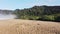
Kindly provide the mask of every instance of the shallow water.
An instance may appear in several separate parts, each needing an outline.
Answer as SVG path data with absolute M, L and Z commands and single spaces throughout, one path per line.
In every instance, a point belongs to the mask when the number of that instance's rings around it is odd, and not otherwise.
M 13 19 L 17 16 L 10 14 L 6 15 L 8 14 L 3 15 L 5 14 L 0 14 L 0 20 L 11 19 Z

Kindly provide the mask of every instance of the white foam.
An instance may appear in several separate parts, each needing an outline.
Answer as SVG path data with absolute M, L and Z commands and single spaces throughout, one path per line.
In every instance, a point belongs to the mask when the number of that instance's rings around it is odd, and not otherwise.
M 4 15 L 0 14 L 0 20 L 11 19 L 13 19 L 17 16 L 13 15 L 9 14 L 10 15 Z

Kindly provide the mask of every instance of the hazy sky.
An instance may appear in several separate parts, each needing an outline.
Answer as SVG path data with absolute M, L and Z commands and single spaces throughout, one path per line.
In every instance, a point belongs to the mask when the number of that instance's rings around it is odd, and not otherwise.
M 59 5 L 60 7 L 60 0 L 0 0 L 0 9 L 19 9 L 17 8 L 21 9 L 25 8 L 29 8 L 35 5 Z

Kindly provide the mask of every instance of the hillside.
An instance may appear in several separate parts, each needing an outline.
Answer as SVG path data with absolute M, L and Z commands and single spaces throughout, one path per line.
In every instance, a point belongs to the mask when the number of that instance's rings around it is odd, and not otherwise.
M 0 20 L 0 34 L 60 34 L 60 23 L 56 22 L 51 22 L 43 21 L 39 21 L 29 20 L 25 20 L 15 19 L 12 19 L 8 20 Z
M 24 19 L 33 20 L 37 20 L 50 21 L 56 21 L 60 22 L 60 6 L 34 6 L 34 7 L 22 9 L 17 9 L 14 11 L 14 15 L 15 13 L 18 19 Z

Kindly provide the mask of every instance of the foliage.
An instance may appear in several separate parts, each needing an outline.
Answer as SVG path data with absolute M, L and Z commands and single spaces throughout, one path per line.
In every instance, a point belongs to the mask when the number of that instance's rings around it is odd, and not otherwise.
M 34 6 L 34 7 L 27 9 L 29 8 L 25 9 L 21 9 L 23 10 L 17 9 L 14 11 L 14 15 L 15 13 L 17 17 L 19 19 L 24 19 L 37 20 L 41 20 L 54 21 L 60 21 L 60 16 L 56 16 L 59 15 L 60 15 L 60 6 Z
M 60 21 L 60 16 L 55 16 L 55 21 L 59 21 L 58 22 Z

